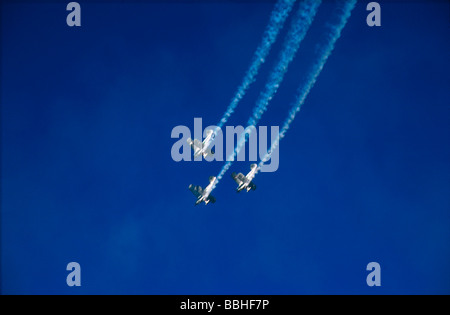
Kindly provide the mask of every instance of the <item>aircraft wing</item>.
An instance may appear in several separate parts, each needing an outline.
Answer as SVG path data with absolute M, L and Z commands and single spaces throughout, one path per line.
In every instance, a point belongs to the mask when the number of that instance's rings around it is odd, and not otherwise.
M 214 198 L 211 194 L 208 198 L 208 199 L 211 203 L 215 203 L 216 201 L 215 196 Z
M 194 139 L 192 145 L 194 149 L 202 149 L 203 145 L 204 144 L 197 139 Z
M 190 185 L 189 188 L 192 193 L 197 197 L 199 197 L 203 195 L 203 190 L 201 186 Z
M 232 173 L 231 175 L 232 177 L 238 185 L 242 185 L 240 184 L 244 183 L 245 176 L 241 173 L 237 174 L 236 173 Z
M 208 148 L 204 153 L 204 157 L 209 156 L 213 156 L 214 154 L 210 148 Z
M 252 182 L 250 182 L 248 186 L 249 188 L 250 186 L 251 190 L 256 190 L 256 185 Z

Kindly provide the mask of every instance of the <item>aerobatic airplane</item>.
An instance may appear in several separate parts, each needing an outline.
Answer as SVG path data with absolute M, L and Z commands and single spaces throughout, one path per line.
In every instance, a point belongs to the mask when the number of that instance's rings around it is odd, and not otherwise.
M 190 191 L 197 197 L 197 200 L 195 204 L 196 205 L 200 204 L 201 202 L 205 202 L 205 206 L 206 205 L 210 202 L 215 204 L 216 200 L 211 194 L 211 193 L 214 188 L 214 187 L 216 181 L 216 177 L 212 176 L 208 179 L 210 180 L 210 184 L 204 189 L 200 186 L 196 186 L 191 184 L 189 187 Z
M 188 144 L 191 146 L 194 151 L 194 159 L 202 154 L 205 159 L 207 156 L 211 156 L 215 153 L 213 153 L 210 148 L 212 142 L 213 130 L 208 130 L 207 132 L 207 136 L 203 142 L 203 143 L 199 141 L 201 140 L 195 139 L 193 140 L 190 138 L 187 139 Z
M 238 185 L 237 192 L 239 192 L 245 189 L 246 189 L 248 193 L 250 190 L 255 190 L 256 186 L 252 181 L 256 174 L 256 172 L 258 168 L 256 164 L 252 164 L 251 167 L 250 165 L 251 171 L 245 176 L 241 173 L 238 174 L 234 173 L 231 174 L 232 177 Z

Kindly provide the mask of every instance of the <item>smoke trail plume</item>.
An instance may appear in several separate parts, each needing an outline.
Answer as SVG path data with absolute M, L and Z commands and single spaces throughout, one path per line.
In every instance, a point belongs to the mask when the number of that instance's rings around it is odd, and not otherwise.
M 296 102 L 293 104 L 291 109 L 277 138 L 273 142 L 270 149 L 258 165 L 259 170 L 263 164 L 270 159 L 271 154 L 277 147 L 282 138 L 284 137 L 296 115 L 300 110 L 306 99 L 310 91 L 316 82 L 326 62 L 333 51 L 336 41 L 340 38 L 342 31 L 346 24 L 356 3 L 356 0 L 351 0 L 349 1 L 345 1 L 339 9 L 339 15 L 338 22 L 334 25 L 330 25 L 330 32 L 328 35 L 328 42 L 321 47 L 319 51 L 319 58 L 312 68 L 307 77 L 306 83 L 299 88 Z
M 254 55 L 250 66 L 243 80 L 231 102 L 219 123 L 215 132 L 222 128 L 234 111 L 238 104 L 245 94 L 252 82 L 254 82 L 260 68 L 268 54 L 270 50 L 285 22 L 296 0 L 279 0 L 276 4 L 273 10 L 268 24 L 263 36 L 262 40 Z
M 276 93 L 283 78 L 300 45 L 313 21 L 321 2 L 320 0 L 306 0 L 301 3 L 292 23 L 287 35 L 277 63 L 271 73 L 263 91 L 260 95 L 257 101 L 252 114 L 247 123 L 248 127 L 255 126 L 261 118 L 271 100 Z M 227 159 L 226 163 L 217 177 L 216 185 L 228 170 L 233 162 L 235 157 L 239 154 L 253 128 L 248 128 L 249 133 L 243 133 L 238 142 L 234 151 Z

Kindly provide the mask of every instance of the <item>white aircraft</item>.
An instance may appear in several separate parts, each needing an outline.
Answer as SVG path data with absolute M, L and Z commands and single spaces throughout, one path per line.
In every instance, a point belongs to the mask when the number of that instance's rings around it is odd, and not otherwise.
M 194 158 L 199 157 L 197 156 L 203 155 L 204 158 L 211 155 L 215 154 L 211 151 L 210 147 L 213 139 L 212 138 L 213 134 L 214 134 L 213 130 L 208 130 L 207 132 L 207 136 L 203 142 L 203 143 L 199 141 L 201 140 L 195 139 L 193 140 L 190 138 L 187 139 L 188 144 L 191 146 L 194 151 Z
M 234 180 L 235 180 L 238 185 L 237 192 L 239 192 L 245 189 L 246 189 L 248 193 L 250 190 L 255 190 L 256 186 L 252 181 L 256 174 L 256 172 L 258 168 L 256 164 L 253 164 L 250 166 L 251 170 L 245 177 L 242 173 L 237 174 L 235 173 L 230 174 Z
M 210 184 L 204 189 L 203 190 L 201 186 L 190 185 L 189 188 L 193 194 L 197 197 L 197 200 L 195 204 L 196 205 L 200 204 L 201 202 L 205 202 L 205 206 L 206 205 L 210 202 L 215 204 L 216 200 L 211 194 L 211 193 L 214 188 L 215 183 L 216 181 L 216 177 L 212 176 L 208 179 L 210 180 Z

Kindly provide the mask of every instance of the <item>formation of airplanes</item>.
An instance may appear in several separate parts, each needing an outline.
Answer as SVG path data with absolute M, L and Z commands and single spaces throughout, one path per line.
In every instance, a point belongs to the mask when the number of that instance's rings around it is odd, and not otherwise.
M 189 189 L 194 195 L 197 199 L 195 205 L 200 205 L 203 201 L 206 205 L 210 203 L 215 203 L 216 201 L 215 197 L 211 195 L 212 190 L 214 189 L 216 184 L 217 178 L 212 175 L 209 179 L 209 184 L 204 189 L 200 186 L 193 185 L 189 185 Z M 250 165 L 250 172 L 245 176 L 241 173 L 232 173 L 231 176 L 238 186 L 236 190 L 238 193 L 245 189 L 248 193 L 251 190 L 255 190 L 256 186 L 253 182 L 253 180 L 259 167 L 255 164 Z M 207 136 L 203 142 L 197 139 L 192 140 L 191 138 L 188 138 L 187 141 L 192 148 L 194 152 L 194 158 L 203 155 L 204 157 L 209 156 L 214 154 L 211 150 L 210 145 L 211 147 L 213 131 L 209 129 Z

